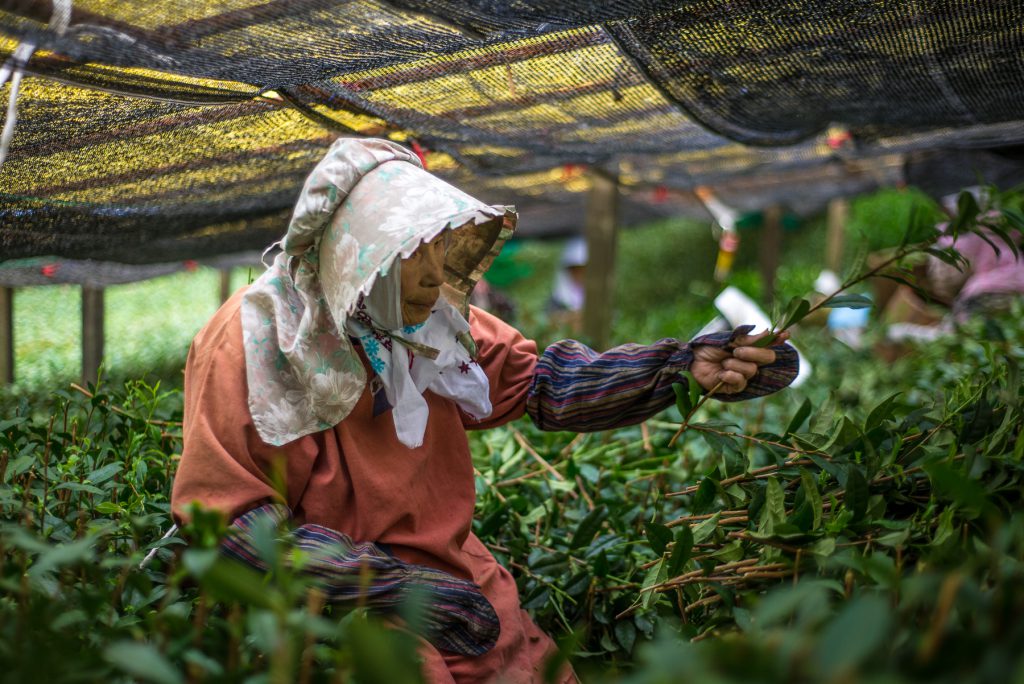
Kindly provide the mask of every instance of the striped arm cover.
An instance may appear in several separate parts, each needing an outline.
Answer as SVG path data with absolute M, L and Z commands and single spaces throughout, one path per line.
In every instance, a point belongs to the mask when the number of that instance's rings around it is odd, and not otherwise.
M 687 343 L 667 337 L 651 345 L 625 344 L 600 354 L 574 339 L 556 342 L 545 350 L 537 365 L 527 398 L 527 411 L 537 426 L 542 430 L 588 432 L 610 429 L 639 423 L 671 405 L 675 399 L 671 384 L 686 381 L 680 374 L 689 368 L 693 360 L 693 348 L 700 345 L 727 346 L 731 333 L 716 333 L 697 338 Z M 761 367 L 742 393 L 716 396 L 721 401 L 738 401 L 770 394 L 790 384 L 798 372 L 798 355 L 789 344 L 770 347 L 776 352 L 776 362 Z
M 424 637 L 439 649 L 465 655 L 479 655 L 491 649 L 499 636 L 499 623 L 496 613 L 477 585 L 432 568 L 408 564 L 387 553 L 378 545 L 366 542 L 357 543 L 343 533 L 319 525 L 307 524 L 295 528 L 287 534 L 294 548 L 303 551 L 300 572 L 311 578 L 326 595 L 328 604 L 354 604 L 358 600 L 378 613 L 391 613 L 415 591 L 425 594 Z M 264 572 L 269 568 L 255 548 L 252 536 L 254 526 L 262 524 L 280 525 L 291 518 L 291 512 L 285 505 L 265 504 L 242 515 L 231 524 L 221 548 L 225 555 Z M 369 573 L 369 582 L 361 581 L 365 573 Z

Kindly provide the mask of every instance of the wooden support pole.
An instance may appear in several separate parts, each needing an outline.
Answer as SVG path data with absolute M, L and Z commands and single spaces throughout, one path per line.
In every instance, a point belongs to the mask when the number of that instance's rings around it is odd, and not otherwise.
M 15 377 L 14 330 L 14 319 L 13 315 L 14 303 L 14 288 L 6 287 L 0 287 L 0 385 L 13 384 Z
M 104 336 L 104 289 L 82 286 L 82 383 L 95 383 L 98 378 L 99 369 L 103 358 Z
M 598 350 L 606 349 L 610 339 L 613 303 L 615 255 L 617 239 L 618 189 L 617 179 L 592 170 L 590 177 L 592 184 L 587 200 L 585 220 L 585 230 L 588 253 L 588 258 L 584 282 L 585 297 L 583 316 L 583 332 L 587 340 Z
M 231 294 L 230 280 L 231 280 L 231 268 L 224 268 L 219 270 L 220 278 L 219 292 L 220 302 L 222 304 L 227 301 Z
M 841 273 L 844 245 L 845 229 L 849 212 L 849 204 L 845 198 L 834 198 L 828 203 L 825 264 L 828 269 L 837 274 Z
M 761 230 L 759 250 L 759 264 L 763 285 L 764 301 L 770 304 L 774 299 L 775 279 L 780 259 L 782 235 L 782 211 L 780 206 L 773 205 L 763 209 L 763 224 Z

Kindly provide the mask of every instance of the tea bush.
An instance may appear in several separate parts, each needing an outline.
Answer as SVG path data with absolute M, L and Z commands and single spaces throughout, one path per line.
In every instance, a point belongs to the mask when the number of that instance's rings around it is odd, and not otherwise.
M 539 432 L 526 420 L 471 436 L 479 495 L 474 530 L 517 579 L 524 606 L 554 635 L 585 680 L 636 682 L 1013 682 L 1024 677 L 1024 517 L 1021 506 L 1024 441 L 1020 368 L 1024 355 L 1024 311 L 1004 319 L 979 321 L 888 365 L 807 330 L 799 338 L 817 371 L 809 384 L 757 402 L 729 405 L 681 393 L 678 406 L 642 425 L 589 435 Z M 222 558 L 216 550 L 225 522 L 201 511 L 186 533 L 170 533 L 169 492 L 180 447 L 181 394 L 138 382 L 56 391 L 44 419 L 24 406 L 0 423 L 0 680 L 14 682 L 418 682 L 413 638 L 355 611 L 324 610 L 321 596 L 280 561 L 288 550 L 275 530 L 261 529 L 255 544 L 274 573 L 265 577 Z M 810 309 L 797 298 L 778 318 L 786 327 Z M 415 633 L 418 612 L 414 600 L 403 618 Z
M 1024 328 L 1018 320 L 983 329 L 935 343 L 885 369 L 869 356 L 823 340 L 808 349 L 822 373 L 811 386 L 749 405 L 705 404 L 677 445 L 667 446 L 682 416 L 674 408 L 647 425 L 585 436 L 538 432 L 527 422 L 472 435 L 478 478 L 477 533 L 517 577 L 524 603 L 547 630 L 567 638 L 577 669 L 590 680 L 677 681 L 684 676 L 721 681 L 846 681 L 883 675 L 887 681 L 1006 681 L 1022 664 L 1024 593 L 1024 517 L 1020 505 L 1024 423 L 1019 366 L 1024 353 Z M 49 422 L 14 416 L 0 424 L 2 582 L 0 586 L 0 678 L 7 681 L 284 681 L 416 681 L 410 645 L 402 633 L 386 631 L 357 613 L 325 615 L 301 579 L 282 575 L 269 581 L 219 559 L 214 547 L 223 522 L 200 515 L 189 551 L 177 535 L 166 538 L 169 487 L 179 449 L 180 394 L 131 382 L 121 390 L 57 392 Z M 272 558 L 284 552 L 269 532 L 262 546 Z M 145 569 L 138 565 L 151 549 L 161 549 Z

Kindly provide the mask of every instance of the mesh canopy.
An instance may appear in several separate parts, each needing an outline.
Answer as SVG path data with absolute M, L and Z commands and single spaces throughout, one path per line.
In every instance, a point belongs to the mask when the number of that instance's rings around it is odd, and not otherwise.
M 608 2 L 394 0 L 169 0 L 159 3 L 77 0 L 63 23 L 49 0 L 0 0 L 0 61 L 25 70 L 17 102 L 18 119 L 7 160 L 0 170 L 0 260 L 45 255 L 144 263 L 200 258 L 262 247 L 280 236 L 305 176 L 338 134 L 389 137 L 422 152 L 430 169 L 485 201 L 519 206 L 523 234 L 562 232 L 579 226 L 587 180 L 579 165 L 589 165 L 621 179 L 625 222 L 675 213 L 704 214 L 688 191 L 704 183 L 744 209 L 784 202 L 800 214 L 819 210 L 829 198 L 912 178 L 924 184 L 943 175 L 911 168 L 928 151 L 930 164 L 971 170 L 964 185 L 997 173 L 1002 181 L 1024 180 L 1020 158 L 986 156 L 971 150 L 1024 143 L 1019 96 L 1024 90 L 1024 0 L 940 0 L 893 3 L 862 0 L 807 0 L 786 3 L 648 0 Z M 10 83 L 0 89 L 3 103 L 12 96 Z

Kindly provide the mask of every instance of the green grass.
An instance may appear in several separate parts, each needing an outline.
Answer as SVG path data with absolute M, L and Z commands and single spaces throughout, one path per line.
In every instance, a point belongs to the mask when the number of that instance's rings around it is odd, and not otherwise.
M 183 272 L 146 281 L 109 287 L 105 294 L 105 376 L 112 378 L 146 377 L 173 381 L 184 364 L 190 341 L 219 305 L 219 271 L 202 267 L 192 272 Z M 18 288 L 14 297 L 15 384 L 5 390 L 8 396 L 30 397 L 79 380 L 81 372 L 81 290 L 76 285 Z M 232 274 L 232 290 L 245 284 L 249 276 L 248 269 L 235 269 Z

